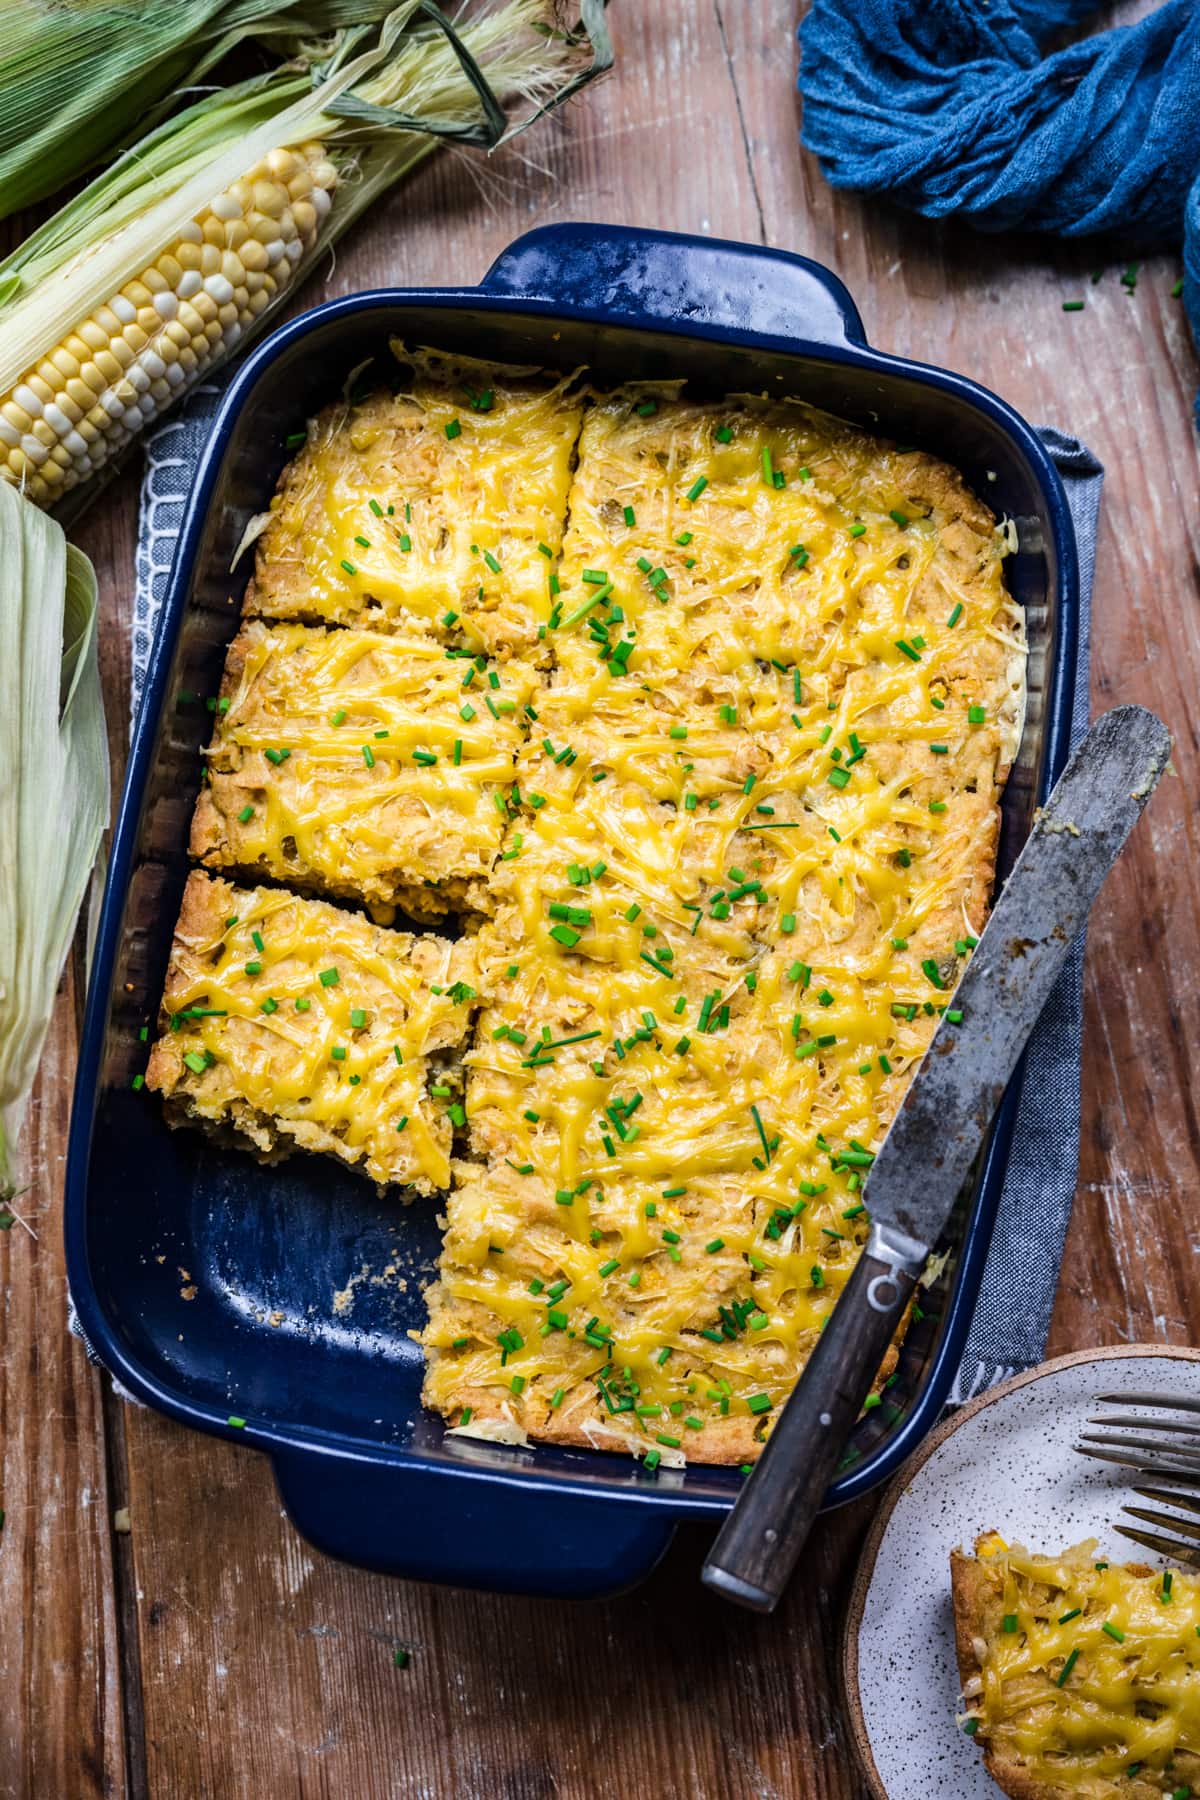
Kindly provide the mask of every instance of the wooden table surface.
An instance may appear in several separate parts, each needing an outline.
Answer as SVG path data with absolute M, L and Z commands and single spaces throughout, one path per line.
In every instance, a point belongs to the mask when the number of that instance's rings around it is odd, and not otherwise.
M 574 1606 L 499 1598 L 377 1578 L 330 1562 L 301 1542 L 282 1513 L 266 1461 L 117 1402 L 67 1332 L 60 1206 L 78 996 L 68 975 L 22 1147 L 32 1186 L 18 1204 L 35 1232 L 0 1233 L 0 1797 L 6 1800 L 82 1800 L 128 1793 L 170 1800 L 347 1795 L 499 1800 L 617 1796 L 845 1800 L 862 1794 L 838 1689 L 840 1618 L 870 1500 L 825 1523 L 779 1616 L 759 1621 L 709 1600 L 696 1583 L 706 1533 L 683 1530 L 659 1571 L 638 1591 L 605 1604 Z M 1177 734 L 1175 769 L 1096 908 L 1088 959 L 1082 1162 L 1049 1351 L 1140 1340 L 1198 1341 L 1200 1134 L 1193 1083 L 1200 951 L 1195 696 L 1200 689 L 1200 473 L 1191 405 L 1199 374 L 1168 257 L 1143 264 L 1133 297 L 1119 283 L 1125 249 L 985 239 L 832 193 L 796 142 L 794 0 L 627 0 L 613 9 L 620 67 L 610 80 L 490 167 L 447 154 L 437 159 L 344 242 L 327 281 L 310 283 L 303 302 L 387 282 L 430 284 L 476 279 L 513 235 L 542 222 L 584 217 L 754 240 L 814 255 L 844 277 L 877 346 L 960 369 L 993 387 L 1031 419 L 1054 421 L 1086 437 L 1108 469 L 1095 598 L 1092 706 L 1134 699 L 1160 710 Z M 104 496 L 76 535 L 101 572 L 105 674 L 117 780 L 125 747 L 137 470 Z M 1086 294 L 1086 311 L 1063 314 L 1062 299 Z M 116 1509 L 128 1508 L 132 1531 L 114 1533 Z

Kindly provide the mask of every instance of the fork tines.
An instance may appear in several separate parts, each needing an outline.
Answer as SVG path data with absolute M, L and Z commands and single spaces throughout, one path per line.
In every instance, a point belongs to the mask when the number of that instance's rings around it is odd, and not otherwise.
M 1096 1404 L 1151 1409 L 1159 1416 L 1144 1418 L 1125 1412 L 1088 1418 L 1087 1425 L 1101 1429 L 1082 1432 L 1075 1448 L 1080 1454 L 1132 1470 L 1139 1481 L 1172 1485 L 1135 1486 L 1134 1494 L 1177 1510 L 1170 1512 L 1126 1505 L 1122 1516 L 1162 1530 L 1149 1531 L 1118 1523 L 1115 1527 L 1119 1534 L 1146 1548 L 1200 1570 L 1200 1424 L 1163 1416 L 1168 1413 L 1200 1414 L 1200 1400 L 1142 1393 L 1100 1396 Z

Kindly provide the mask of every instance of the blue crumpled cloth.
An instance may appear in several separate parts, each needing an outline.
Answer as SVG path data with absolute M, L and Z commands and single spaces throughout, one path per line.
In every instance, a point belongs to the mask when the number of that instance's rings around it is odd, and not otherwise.
M 1194 335 L 1200 344 L 1200 2 L 1168 0 L 1140 21 L 1049 50 L 1048 44 L 1095 13 L 1094 0 L 816 0 L 800 29 L 804 140 L 833 186 L 886 195 L 928 217 L 962 216 L 981 231 L 1032 230 L 1072 236 L 1115 231 L 1128 248 L 1144 252 L 1184 244 L 1185 300 Z

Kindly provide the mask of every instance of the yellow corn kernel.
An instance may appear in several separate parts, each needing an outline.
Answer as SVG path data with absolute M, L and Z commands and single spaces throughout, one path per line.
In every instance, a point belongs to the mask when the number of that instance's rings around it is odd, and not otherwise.
M 0 393 L 0 478 L 19 484 L 39 504 L 50 505 L 112 457 L 204 372 L 218 351 L 236 342 L 289 282 L 297 265 L 315 244 L 339 175 L 318 141 L 294 150 L 282 147 L 270 153 L 209 203 L 148 266 L 130 277 L 112 297 L 46 347 L 7 393 Z

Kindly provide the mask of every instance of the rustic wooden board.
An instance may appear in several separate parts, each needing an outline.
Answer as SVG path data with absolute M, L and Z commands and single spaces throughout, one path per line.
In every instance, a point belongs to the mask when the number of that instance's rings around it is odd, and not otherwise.
M 74 1027 L 68 992 L 50 1049 L 28 1147 L 42 1239 L 0 1241 L 0 1441 L 8 1522 L 0 1546 L 0 1800 L 117 1793 L 219 1800 L 250 1794 L 534 1800 L 610 1795 L 850 1800 L 861 1793 L 837 1689 L 839 1618 L 870 1502 L 826 1522 L 780 1615 L 762 1622 L 717 1605 L 696 1584 L 705 1534 L 689 1530 L 638 1592 L 594 1608 L 513 1601 L 387 1581 L 334 1565 L 303 1545 L 282 1515 L 267 1467 L 250 1453 L 194 1437 L 141 1410 L 111 1407 L 107 1434 L 94 1379 L 60 1335 L 64 1300 L 56 1227 Z M 1133 299 L 1118 284 L 1123 252 L 982 239 L 832 193 L 795 146 L 794 0 L 683 0 L 671 5 L 616 5 L 620 69 L 604 88 L 483 172 L 464 158 L 442 157 L 342 246 L 328 282 L 309 285 L 305 302 L 380 283 L 473 280 L 512 236 L 538 222 L 587 217 L 742 237 L 816 255 L 846 279 L 876 344 L 969 371 L 1035 417 L 1084 434 L 1110 470 L 1096 596 L 1095 705 L 1134 698 L 1159 709 L 1178 732 L 1177 769 L 1099 904 L 1090 941 L 1082 1178 L 1050 1348 L 1150 1338 L 1195 1342 L 1200 1315 L 1193 1218 L 1200 1143 L 1189 1078 L 1198 1047 L 1197 744 L 1189 703 L 1200 675 L 1196 576 L 1200 467 L 1190 408 L 1198 374 L 1167 258 L 1146 265 Z M 127 474 L 77 534 L 101 569 L 114 748 L 124 742 L 136 477 Z M 112 1549 L 107 1510 L 128 1498 L 134 1531 Z M 1063 316 L 1061 299 L 1087 292 L 1086 312 Z M 1109 272 L 1095 289 L 1086 275 L 1103 260 Z
M 19 1165 L 32 1183 L 14 1202 L 36 1238 L 17 1224 L 0 1235 L 0 1502 L 5 1512 L 0 1554 L 0 1800 L 40 1800 L 41 1796 L 74 1796 L 89 1800 L 122 1792 L 125 1766 L 120 1662 L 101 1383 L 66 1333 L 66 1286 L 59 1223 L 59 1201 L 74 1054 L 74 984 L 69 976 L 59 992 L 59 1017 L 20 1143 Z

